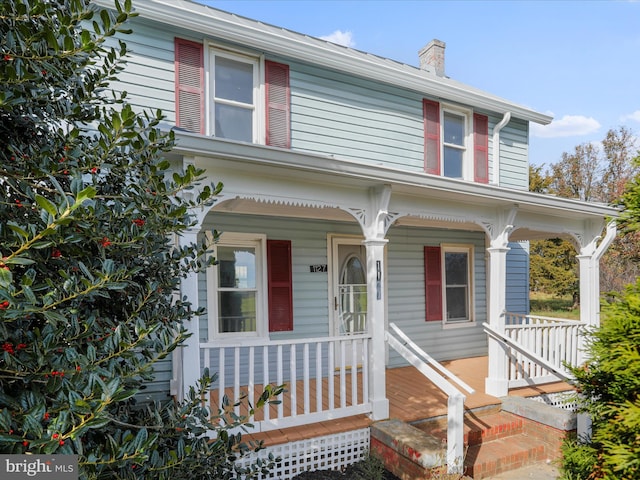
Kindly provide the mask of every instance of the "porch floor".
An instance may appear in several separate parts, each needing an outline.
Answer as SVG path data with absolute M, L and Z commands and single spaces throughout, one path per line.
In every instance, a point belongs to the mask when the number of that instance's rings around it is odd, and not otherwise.
M 408 423 L 447 415 L 447 396 L 412 366 L 386 369 L 386 386 L 389 403 L 389 417 L 401 420 Z M 247 439 L 264 440 L 265 445 L 273 445 L 305 439 L 310 437 L 334 434 L 367 427 L 373 423 L 367 415 L 357 415 L 343 418 L 283 429 L 274 430 L 248 436 Z M 475 390 L 475 394 L 466 394 L 465 411 L 501 404 L 499 398 L 484 394 L 484 384 L 488 369 L 488 357 L 484 356 L 441 362 L 445 367 Z M 509 390 L 509 396 L 533 396 L 570 390 L 571 386 L 564 382 L 558 382 L 537 386 Z

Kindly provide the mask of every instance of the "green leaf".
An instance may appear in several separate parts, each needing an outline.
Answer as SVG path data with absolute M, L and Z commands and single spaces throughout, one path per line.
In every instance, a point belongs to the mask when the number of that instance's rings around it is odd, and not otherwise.
M 74 209 L 78 207 L 88 200 L 94 198 L 97 192 L 96 187 L 90 186 L 82 190 L 77 194 L 75 203 L 73 207 Z
M 58 212 L 56 207 L 51 201 L 46 198 L 42 196 L 37 194 L 35 198 L 37 204 L 42 208 L 47 211 L 50 215 L 54 217 L 56 216 Z

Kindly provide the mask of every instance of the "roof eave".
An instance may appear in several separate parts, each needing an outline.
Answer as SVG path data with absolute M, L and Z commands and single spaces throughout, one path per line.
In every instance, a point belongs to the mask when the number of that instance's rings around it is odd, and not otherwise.
M 360 54 L 356 55 L 353 50 L 346 48 L 338 48 L 329 42 L 324 46 L 315 39 L 313 44 L 307 36 L 282 29 L 280 35 L 276 30 L 266 31 L 263 24 L 254 20 L 254 26 L 244 24 L 216 16 L 217 10 L 190 1 L 180 0 L 137 0 L 135 5 L 139 14 L 143 17 L 183 28 L 209 36 L 213 36 L 286 57 L 304 60 L 313 58 L 313 64 L 409 89 L 431 96 L 502 114 L 509 112 L 517 118 L 545 125 L 552 121 L 552 117 L 535 111 L 481 91 L 468 88 L 464 85 L 436 75 L 426 75 L 417 68 L 412 72 L 399 68 L 400 64 L 388 63 L 383 65 L 378 57 Z M 108 0 L 95 0 L 98 5 L 108 8 L 113 6 Z
M 480 201 L 496 205 L 516 205 L 525 209 L 543 209 L 571 217 L 596 217 L 617 218 L 621 210 L 608 205 L 558 197 L 491 185 L 470 182 L 438 176 L 399 170 L 377 165 L 372 165 L 336 158 L 332 156 L 313 154 L 220 139 L 182 131 L 175 131 L 177 144 L 174 152 L 183 155 L 221 158 L 254 163 L 269 166 L 285 168 L 289 171 L 300 171 L 306 178 L 310 172 L 325 175 L 337 175 L 344 178 L 358 179 L 375 184 L 391 184 L 393 189 L 408 189 L 436 191 L 469 199 L 474 198 Z

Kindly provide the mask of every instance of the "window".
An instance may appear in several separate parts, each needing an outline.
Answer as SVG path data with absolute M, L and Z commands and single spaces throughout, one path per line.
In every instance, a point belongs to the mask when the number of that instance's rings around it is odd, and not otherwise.
M 289 69 L 287 65 L 264 60 L 259 57 L 220 49 L 213 46 L 209 47 L 205 64 L 203 44 L 176 38 L 175 44 L 176 98 L 176 125 L 187 130 L 220 138 L 253 143 L 262 143 L 283 148 L 290 148 L 290 104 Z
M 464 178 L 464 168 L 465 164 L 464 159 L 466 155 L 466 116 L 446 111 L 443 111 L 443 168 L 444 176 L 454 178 Z
M 470 310 L 470 249 L 463 247 L 449 247 L 443 248 L 444 262 L 444 277 L 445 317 L 447 322 L 469 321 L 471 319 Z
M 426 321 L 441 321 L 445 324 L 451 324 L 468 323 L 473 321 L 473 291 L 472 287 L 473 271 L 472 267 L 473 247 L 464 245 L 426 246 L 424 250 L 425 270 Z
M 260 335 L 264 332 L 263 324 L 264 308 L 260 306 L 264 300 L 263 290 L 264 284 L 263 274 L 264 270 L 263 263 L 264 255 L 263 248 L 264 240 L 262 236 L 241 234 L 228 234 L 224 233 L 212 251 L 218 263 L 209 270 L 208 281 L 210 285 L 209 306 L 209 327 L 214 336 L 227 334 Z
M 437 102 L 425 99 L 423 103 L 425 172 L 427 173 L 466 180 L 471 180 L 481 183 L 488 183 L 488 117 L 475 113 L 472 116 L 470 111 L 441 104 Z
M 210 55 L 210 77 L 213 81 L 211 87 L 210 118 L 212 119 L 213 135 L 217 137 L 241 141 L 257 143 L 259 135 L 257 113 L 256 108 L 258 92 L 258 61 L 227 54 L 222 54 L 211 48 Z
M 209 333 L 210 339 L 228 336 L 263 336 L 267 331 L 284 331 L 293 329 L 292 295 L 291 242 L 284 240 L 266 240 L 265 235 L 224 232 L 212 248 L 217 264 L 207 270 Z

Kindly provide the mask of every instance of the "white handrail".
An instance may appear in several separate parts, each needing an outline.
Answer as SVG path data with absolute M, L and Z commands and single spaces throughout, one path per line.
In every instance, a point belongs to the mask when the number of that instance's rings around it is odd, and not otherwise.
M 433 368 L 437 370 L 446 377 L 458 385 L 470 394 L 474 394 L 475 390 L 428 354 L 416 344 L 403 332 L 399 328 L 395 323 L 390 323 L 389 325 L 400 338 L 408 345 L 427 363 L 431 364 Z
M 552 364 L 527 348 L 519 344 L 503 333 L 495 329 L 487 323 L 483 323 L 483 326 L 489 335 L 504 343 L 548 370 L 552 372 L 562 380 L 570 381 L 574 379 L 573 375 L 565 369 Z
M 440 373 L 426 363 L 406 346 L 410 341 L 404 344 L 399 340 L 388 330 L 386 336 L 387 343 L 404 357 L 407 361 L 421 372 L 425 377 L 431 381 L 448 396 L 447 431 L 447 472 L 453 474 L 462 473 L 464 460 L 464 402 L 466 397 Z M 409 338 L 392 323 L 392 329 L 404 339 Z M 433 365 L 437 364 L 446 371 L 437 361 L 431 359 Z

